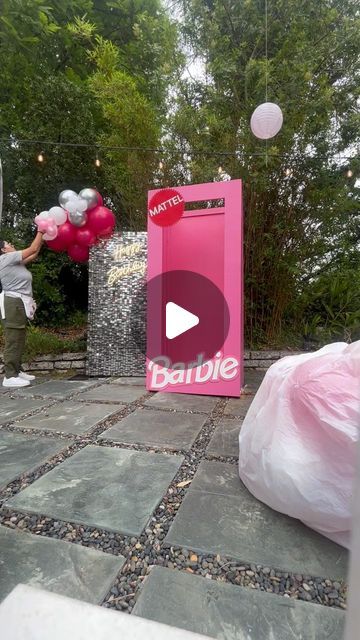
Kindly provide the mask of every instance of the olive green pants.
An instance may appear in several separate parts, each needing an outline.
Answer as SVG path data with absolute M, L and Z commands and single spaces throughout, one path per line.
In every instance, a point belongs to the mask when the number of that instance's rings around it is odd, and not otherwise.
M 25 347 L 27 320 L 24 305 L 21 298 L 14 298 L 5 296 L 5 320 L 3 320 L 4 335 L 5 345 L 3 354 L 5 373 L 5 378 L 17 377 L 21 369 L 22 359 Z

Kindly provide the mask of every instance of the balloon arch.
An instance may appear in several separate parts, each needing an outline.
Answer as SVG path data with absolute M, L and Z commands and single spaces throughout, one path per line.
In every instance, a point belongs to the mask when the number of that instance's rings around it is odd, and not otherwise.
M 57 252 L 66 251 L 71 259 L 77 262 L 84 262 L 88 260 L 90 247 L 96 244 L 99 240 L 109 238 L 113 233 L 116 221 L 113 212 L 103 205 L 103 200 L 101 196 L 95 189 L 85 188 L 78 194 L 71 190 L 63 190 L 59 196 L 59 206 L 54 206 L 48 211 L 41 212 L 34 220 L 40 232 L 45 232 L 44 237 L 49 248 Z

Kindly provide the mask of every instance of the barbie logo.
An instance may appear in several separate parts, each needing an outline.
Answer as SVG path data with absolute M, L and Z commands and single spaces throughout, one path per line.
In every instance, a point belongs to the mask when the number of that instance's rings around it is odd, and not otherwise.
M 179 362 L 172 364 L 169 358 L 165 356 L 160 356 L 156 357 L 148 363 L 148 371 L 151 377 L 151 388 L 156 389 L 162 389 L 170 385 L 203 384 L 211 382 L 228 381 L 236 378 L 239 374 L 240 364 L 237 358 L 229 356 L 224 358 L 222 352 L 217 352 L 214 358 L 211 360 L 204 361 L 203 354 L 198 355 L 197 360 L 187 367 L 184 362 Z

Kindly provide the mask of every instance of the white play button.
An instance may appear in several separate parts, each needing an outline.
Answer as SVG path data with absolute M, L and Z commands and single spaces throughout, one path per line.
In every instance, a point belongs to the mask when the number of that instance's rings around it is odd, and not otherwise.
M 166 337 L 171 340 L 199 324 L 199 317 L 176 304 L 172 302 L 166 303 Z

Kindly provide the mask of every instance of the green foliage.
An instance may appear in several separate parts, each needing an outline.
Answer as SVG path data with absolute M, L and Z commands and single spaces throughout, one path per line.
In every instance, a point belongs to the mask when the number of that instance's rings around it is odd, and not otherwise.
M 321 276 L 308 286 L 301 301 L 303 305 L 303 334 L 307 338 L 319 340 L 322 344 L 334 340 L 340 340 L 351 341 L 360 339 L 360 289 L 358 285 L 360 277 L 360 267 L 356 270 L 350 269 L 335 273 L 327 273 Z
M 244 182 L 245 240 L 244 244 L 246 312 L 245 327 L 248 344 L 274 341 L 284 330 L 284 326 L 300 322 L 297 299 L 320 263 L 325 272 L 333 270 L 342 255 L 358 250 L 359 234 L 359 191 L 355 186 L 360 164 L 357 156 L 351 161 L 352 179 L 346 176 L 347 166 L 339 163 L 339 156 L 355 149 L 360 130 L 358 113 L 360 28 L 358 11 L 352 0 L 318 0 L 315 4 L 302 0 L 273 0 L 269 5 L 268 28 L 268 60 L 265 55 L 264 0 L 241 0 L 234 2 L 219 0 L 190 0 L 181 6 L 185 13 L 184 38 L 205 63 L 204 79 L 183 79 L 177 97 L 177 108 L 171 117 L 173 129 L 171 143 L 190 154 L 187 164 L 172 165 L 170 151 L 165 180 L 170 184 L 174 179 L 195 182 L 217 180 L 219 164 L 231 178 L 242 178 Z M 268 100 L 279 104 L 284 113 L 284 124 L 279 134 L 267 143 L 252 136 L 249 124 L 254 107 L 266 100 L 266 84 Z M 229 151 L 229 157 L 208 157 L 208 151 Z M 355 290 L 357 281 L 347 282 Z
M 78 352 L 86 350 L 86 343 L 83 338 L 63 339 L 56 334 L 34 326 L 30 326 L 27 331 L 26 344 L 26 348 L 24 358 L 30 360 L 40 355 L 51 354 L 57 354 L 65 352 Z M 0 324 L 0 347 L 3 348 L 3 331 Z
M 102 166 L 98 169 L 94 164 L 96 149 L 82 146 L 99 144 L 141 146 L 159 146 L 168 88 L 173 79 L 179 58 L 176 39 L 176 30 L 159 0 L 50 0 L 44 4 L 42 0 L 2 0 L 0 23 L 0 54 L 1 62 L 0 85 L 0 152 L 4 174 L 4 203 L 1 235 L 21 244 L 29 243 L 34 233 L 33 220 L 36 214 L 57 204 L 57 197 L 61 190 L 68 188 L 78 191 L 86 186 L 95 186 L 121 222 L 121 228 L 139 228 L 143 225 L 146 190 L 151 185 L 154 162 L 149 154 L 108 152 L 101 156 Z M 46 251 L 33 266 L 35 295 L 39 304 L 37 322 L 62 324 L 77 311 L 86 309 L 86 268 L 71 263 L 68 258 Z M 52 147 L 47 141 L 72 143 L 73 147 Z M 44 141 L 34 145 L 21 144 L 26 139 Z M 44 153 L 44 163 L 36 162 L 39 152 Z

